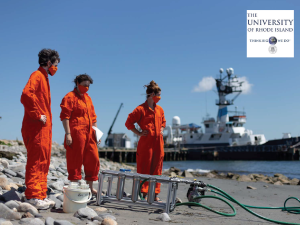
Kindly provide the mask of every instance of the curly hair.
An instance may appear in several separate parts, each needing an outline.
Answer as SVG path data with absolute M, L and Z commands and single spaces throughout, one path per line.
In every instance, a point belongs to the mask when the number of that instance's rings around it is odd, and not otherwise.
M 154 94 L 156 94 L 161 91 L 161 89 L 153 79 L 148 85 L 144 85 L 144 88 L 148 88 L 146 90 L 146 94 L 148 95 L 154 92 Z
M 74 78 L 75 87 L 77 87 L 77 83 L 81 83 L 83 81 L 90 81 L 90 84 L 93 84 L 93 80 L 89 75 L 85 74 L 81 74 L 77 76 L 76 76 L 75 80 Z
M 57 51 L 50 49 L 43 49 L 39 52 L 38 56 L 39 58 L 39 62 L 40 66 L 47 66 L 49 59 L 52 64 L 56 62 L 54 61 L 58 60 L 58 64 L 60 61 L 59 53 Z

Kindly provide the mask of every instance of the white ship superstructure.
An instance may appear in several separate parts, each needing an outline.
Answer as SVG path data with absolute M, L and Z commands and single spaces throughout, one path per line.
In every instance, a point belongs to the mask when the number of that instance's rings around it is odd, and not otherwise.
M 222 77 L 223 70 L 221 67 L 220 72 L 220 77 L 215 79 L 216 81 L 216 85 L 219 98 L 215 103 L 219 107 L 216 121 L 214 118 L 206 117 L 203 121 L 205 131 L 199 126 L 193 123 L 184 125 L 181 125 L 179 116 L 172 117 L 172 126 L 166 126 L 167 134 L 165 137 L 165 145 L 179 145 L 186 147 L 220 146 L 258 145 L 265 144 L 267 138 L 262 134 L 253 134 L 252 130 L 245 129 L 244 125 L 246 122 L 246 116 L 245 112 L 232 111 L 228 111 L 228 106 L 233 105 L 234 100 L 242 93 L 242 82 L 238 80 L 237 76 L 233 76 L 234 69 L 230 68 L 226 70 L 227 75 Z M 235 97 L 231 100 L 227 98 L 227 95 L 236 93 Z

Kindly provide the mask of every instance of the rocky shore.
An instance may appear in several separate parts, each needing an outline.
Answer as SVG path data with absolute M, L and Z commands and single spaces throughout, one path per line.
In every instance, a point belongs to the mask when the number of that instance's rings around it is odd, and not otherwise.
M 64 186 L 69 184 L 65 155 L 65 150 L 63 146 L 53 142 L 52 149 L 52 154 L 48 177 L 48 197 L 56 203 L 52 209 L 44 210 L 37 210 L 36 208 L 25 202 L 25 170 L 27 158 L 26 157 L 26 149 L 22 141 L 14 141 L 0 140 L 0 152 L 1 156 L 0 161 L 0 225 L 17 224 L 33 224 L 31 225 L 42 224 L 50 225 L 57 224 L 65 225 L 72 224 L 103 224 L 107 225 L 112 224 L 117 224 L 115 217 L 110 214 L 110 211 L 102 207 L 87 208 L 78 210 L 71 219 L 69 215 L 67 220 L 63 220 L 55 218 L 58 213 L 62 213 L 63 194 L 62 191 Z M 118 170 L 121 168 L 135 170 L 135 167 L 128 165 L 111 162 L 100 158 L 101 170 Z M 54 217 L 45 217 L 44 214 L 50 214 Z M 84 172 L 82 167 L 82 174 L 84 178 Z M 98 182 L 95 182 L 95 186 L 97 187 Z
M 45 210 L 37 210 L 29 204 L 24 202 L 25 180 L 26 150 L 22 142 L 18 141 L 12 141 L 0 140 L 0 225 L 21 224 L 37 225 L 41 224 L 52 225 L 87 224 L 94 225 L 98 224 L 107 225 L 126 224 L 124 225 L 139 224 L 160 224 L 164 221 L 168 221 L 180 224 L 194 224 L 199 222 L 199 215 L 202 220 L 200 224 L 219 224 L 223 221 L 222 217 L 217 217 L 202 209 L 201 213 L 197 213 L 193 207 L 177 207 L 174 213 L 168 215 L 160 211 L 139 209 L 135 210 L 127 207 L 105 204 L 100 207 L 96 205 L 95 198 L 91 200 L 87 208 L 78 210 L 76 213 L 69 214 L 62 211 L 63 195 L 62 191 L 64 186 L 69 184 L 65 155 L 65 150 L 62 145 L 53 142 L 51 161 L 48 176 L 48 196 L 55 202 L 55 206 L 51 209 Z M 165 175 L 182 177 L 199 180 L 212 183 L 217 186 L 221 186 L 231 194 L 235 195 L 243 201 L 255 205 L 252 201 L 253 199 L 261 200 L 269 204 L 278 203 L 273 201 L 275 196 L 282 198 L 277 201 L 284 201 L 285 193 L 293 195 L 298 193 L 299 189 L 295 186 L 300 184 L 298 179 L 290 179 L 281 174 L 275 174 L 273 178 L 260 174 L 241 175 L 230 173 L 225 174 L 212 171 L 206 174 L 203 174 L 195 172 L 183 171 L 173 167 L 163 173 Z M 118 170 L 122 168 L 130 169 L 135 172 L 136 167 L 128 165 L 116 163 L 100 158 L 101 170 Z M 177 196 L 186 202 L 186 191 L 188 187 L 180 185 Z M 245 224 L 258 224 L 256 219 L 254 222 L 249 215 L 241 213 L 243 218 L 250 218 L 248 222 L 242 222 Z M 165 201 L 166 186 L 162 185 L 161 199 Z M 241 224 L 238 218 L 224 224 Z M 125 193 L 131 193 L 131 188 L 130 184 L 126 184 L 125 189 Z M 289 220 L 291 217 L 284 213 L 284 219 Z M 280 218 L 275 212 L 268 215 Z M 251 192 L 246 192 L 247 189 L 255 189 Z M 97 188 L 98 182 L 95 182 L 94 187 Z M 204 215 L 210 220 L 205 220 Z M 223 206 L 215 206 L 223 209 Z M 251 202 L 247 197 L 249 195 Z M 84 178 L 83 168 L 82 173 Z

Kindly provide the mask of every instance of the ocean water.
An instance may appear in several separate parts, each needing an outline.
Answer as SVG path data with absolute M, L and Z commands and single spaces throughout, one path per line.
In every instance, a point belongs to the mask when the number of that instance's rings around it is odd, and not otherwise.
M 174 167 L 178 168 L 182 170 L 199 171 L 204 173 L 209 171 L 214 170 L 225 173 L 230 172 L 238 174 L 249 174 L 253 173 L 266 175 L 271 176 L 277 173 L 280 173 L 290 178 L 296 178 L 300 179 L 300 161 L 167 161 L 163 163 L 163 169 L 169 169 L 170 167 Z

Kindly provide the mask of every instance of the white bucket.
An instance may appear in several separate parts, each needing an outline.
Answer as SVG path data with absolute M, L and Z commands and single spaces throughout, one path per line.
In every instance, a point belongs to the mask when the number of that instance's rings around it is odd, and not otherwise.
M 69 189 L 68 186 L 64 186 L 63 191 L 64 195 L 63 206 L 63 211 L 66 213 L 73 213 L 77 211 L 77 210 L 81 208 L 85 208 L 87 206 L 87 202 L 91 199 L 92 196 L 91 191 L 88 187 L 88 189 Z

